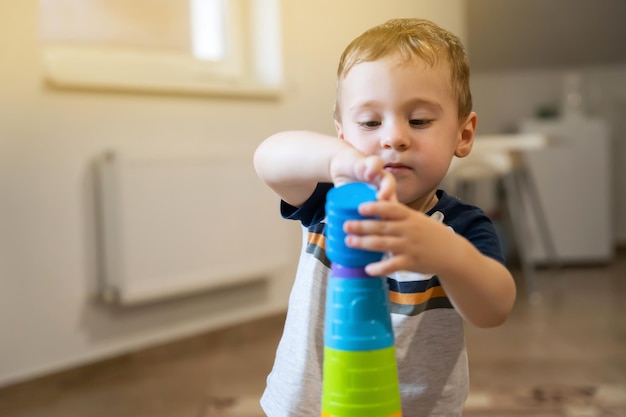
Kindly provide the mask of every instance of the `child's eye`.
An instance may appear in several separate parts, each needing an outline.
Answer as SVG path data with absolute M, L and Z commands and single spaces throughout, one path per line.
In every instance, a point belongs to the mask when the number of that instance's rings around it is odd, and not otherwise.
M 359 125 L 363 127 L 369 128 L 373 128 L 377 127 L 381 125 L 381 122 L 377 121 L 367 121 L 363 122 L 360 122 Z
M 428 125 L 431 121 L 432 120 L 424 119 L 411 119 L 409 122 L 411 126 L 420 127 L 422 127 Z

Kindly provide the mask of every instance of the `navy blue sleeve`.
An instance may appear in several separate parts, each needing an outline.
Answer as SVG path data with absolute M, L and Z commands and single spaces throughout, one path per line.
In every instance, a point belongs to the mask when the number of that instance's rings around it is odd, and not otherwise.
M 281 200 L 281 214 L 283 218 L 293 220 L 298 220 L 306 227 L 321 222 L 325 217 L 325 205 L 327 192 L 333 187 L 333 183 L 318 183 L 313 193 L 301 207 L 295 207 Z
M 466 231 L 463 235 L 483 254 L 498 261 L 503 264 L 505 263 L 500 241 L 495 228 L 492 222 L 484 213 L 482 216 L 478 216 L 470 223 L 468 223 Z
M 490 218 L 480 208 L 463 202 L 455 198 L 440 190 L 438 195 L 439 202 L 432 211 L 439 210 L 443 212 L 446 219 L 445 223 L 452 227 L 455 232 L 463 236 L 467 239 L 484 255 L 494 259 L 504 264 L 505 260 L 504 258 L 500 240 L 494 225 Z

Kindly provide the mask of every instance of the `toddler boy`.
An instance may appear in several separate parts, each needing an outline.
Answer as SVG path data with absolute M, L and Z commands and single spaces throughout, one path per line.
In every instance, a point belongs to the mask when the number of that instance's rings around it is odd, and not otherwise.
M 378 201 L 360 205 L 359 212 L 365 216 L 376 216 L 377 220 L 348 221 L 344 226 L 349 247 L 389 253 L 383 260 L 366 266 L 367 274 L 388 277 L 403 416 L 460 416 L 468 391 L 468 367 L 462 320 L 479 327 L 494 327 L 506 321 L 515 300 L 515 284 L 504 264 L 500 244 L 493 225 L 482 210 L 458 200 L 438 188 L 454 156 L 463 158 L 471 151 L 478 117 L 472 112 L 468 59 L 459 38 L 429 21 L 418 19 L 395 19 L 368 30 L 351 42 L 340 58 L 334 119 L 337 137 L 302 131 L 281 132 L 268 138 L 256 150 L 254 161 L 259 177 L 282 198 L 281 209 L 283 217 L 300 221 L 303 227 L 303 245 L 284 330 L 261 403 L 268 417 L 320 417 L 325 290 L 330 268 L 324 251 L 325 195 L 331 187 L 358 180 L 375 185 L 378 191 Z

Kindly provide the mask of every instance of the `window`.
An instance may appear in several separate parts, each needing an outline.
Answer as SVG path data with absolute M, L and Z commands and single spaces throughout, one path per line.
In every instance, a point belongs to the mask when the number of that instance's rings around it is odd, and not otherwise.
M 209 61 L 219 61 L 224 59 L 226 54 L 226 49 L 227 36 L 225 32 L 226 27 L 225 23 L 228 15 L 228 5 L 225 1 L 215 0 L 190 0 L 191 39 L 193 56 L 197 59 Z
M 282 81 L 282 66 L 280 38 L 279 0 L 40 0 L 40 35 L 46 80 L 55 87 L 220 95 L 275 97 L 279 94 Z

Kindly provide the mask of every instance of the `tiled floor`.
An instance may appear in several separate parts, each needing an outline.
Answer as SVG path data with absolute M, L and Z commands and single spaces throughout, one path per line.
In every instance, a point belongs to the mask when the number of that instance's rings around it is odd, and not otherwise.
M 528 303 L 521 292 L 513 314 L 507 324 L 495 329 L 481 330 L 467 327 L 467 341 L 470 354 L 471 392 L 466 407 L 465 416 L 513 417 L 517 416 L 626 417 L 626 253 L 622 251 L 616 261 L 607 266 L 566 268 L 557 276 L 544 269 L 538 275 L 543 296 L 542 302 L 536 305 Z M 275 347 L 281 332 L 283 315 L 133 354 L 114 360 L 0 390 L 0 417 L 261 417 L 258 400 L 273 360 Z
M 549 271 L 540 271 L 539 280 L 543 296 L 542 301 L 535 305 L 524 301 L 523 294 L 508 322 L 496 329 L 486 330 L 467 328 L 467 341 L 469 351 L 472 389 L 467 405 L 467 416 L 510 416 L 521 415 L 546 416 L 626 416 L 626 254 L 621 251 L 618 260 L 609 266 L 573 268 L 566 268 L 555 276 Z

